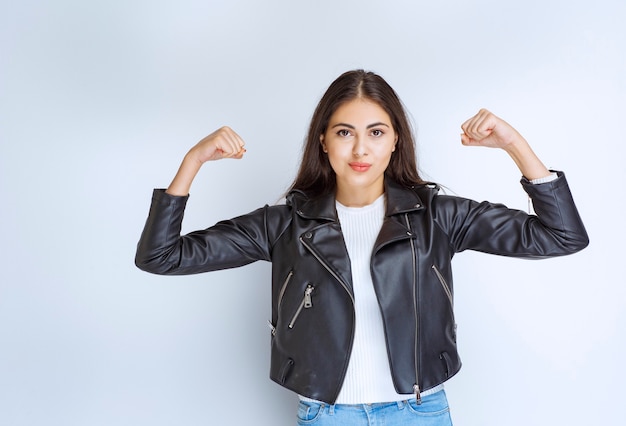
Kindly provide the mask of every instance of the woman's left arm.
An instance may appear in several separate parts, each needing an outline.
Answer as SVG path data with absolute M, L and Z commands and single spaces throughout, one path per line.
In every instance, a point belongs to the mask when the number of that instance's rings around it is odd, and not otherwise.
M 564 175 L 560 172 L 553 174 L 553 178 L 546 179 L 549 183 L 534 184 L 530 181 L 542 180 L 552 175 L 532 150 L 526 140 L 510 125 L 487 110 L 482 109 L 462 125 L 463 133 L 461 137 L 463 145 L 492 147 L 504 149 L 512 158 L 518 166 L 524 177 L 521 182 L 525 190 L 532 200 L 536 215 L 530 215 L 521 211 L 509 209 L 502 205 L 485 202 L 479 203 L 454 197 L 439 197 L 438 221 L 449 234 L 451 245 L 458 251 L 470 249 L 501 255 L 536 258 L 557 256 L 576 252 L 587 246 L 589 242 L 587 234 L 579 215 Z
M 520 170 L 523 176 L 529 180 L 533 180 L 543 178 L 549 176 L 550 172 L 533 151 L 527 141 L 509 124 L 486 109 L 481 109 L 477 114 L 462 124 L 461 142 L 467 146 L 480 146 L 498 148 L 505 150 L 512 158 Z

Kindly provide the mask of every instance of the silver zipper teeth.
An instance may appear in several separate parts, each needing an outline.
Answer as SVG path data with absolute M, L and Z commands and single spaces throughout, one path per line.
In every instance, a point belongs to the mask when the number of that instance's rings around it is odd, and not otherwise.
M 327 271 L 343 286 L 345 290 L 348 294 L 353 304 L 355 303 L 354 298 L 345 284 L 326 264 L 312 249 L 303 239 L 304 238 L 300 237 L 300 241 Z
M 456 337 L 457 327 L 454 310 L 454 305 L 452 293 L 449 286 L 448 286 L 447 282 L 439 270 L 436 265 L 432 264 L 432 269 L 436 275 L 442 286 L 449 300 L 451 310 L 452 318 L 454 325 L 454 332 Z
M 432 269 L 436 275 L 442 286 L 448 298 L 451 305 L 453 305 L 453 297 L 450 289 L 445 279 L 439 270 L 436 266 L 437 265 L 432 265 Z
M 294 326 L 295 322 L 297 319 L 299 315 L 302 310 L 304 305 L 304 301 L 302 301 L 293 317 L 288 326 L 289 329 L 292 329 Z
M 311 298 L 311 294 L 314 288 L 314 287 L 309 284 L 305 290 L 305 294 L 296 312 L 293 316 L 288 326 L 289 329 L 292 329 L 301 312 L 305 308 L 311 308 L 312 306 Z
M 277 306 L 277 310 L 279 311 L 285 291 L 286 291 L 287 285 L 289 282 L 294 273 L 293 270 L 291 270 L 285 280 L 280 290 L 279 295 Z M 276 328 L 272 322 L 268 321 L 269 326 L 271 330 L 272 335 L 276 335 Z
M 290 280 L 294 273 L 293 270 L 291 270 L 285 280 L 283 284 L 279 293 L 277 308 L 280 308 L 281 303 L 288 284 Z
M 416 255 L 414 242 L 412 238 L 410 241 L 412 257 L 413 286 L 413 300 L 415 316 L 415 380 L 416 382 L 413 387 L 417 403 L 421 405 L 421 393 L 419 383 L 418 347 L 419 341 L 419 321 L 418 317 L 417 294 L 417 286 Z M 406 225 L 409 230 L 411 230 L 410 222 L 407 214 L 405 214 Z

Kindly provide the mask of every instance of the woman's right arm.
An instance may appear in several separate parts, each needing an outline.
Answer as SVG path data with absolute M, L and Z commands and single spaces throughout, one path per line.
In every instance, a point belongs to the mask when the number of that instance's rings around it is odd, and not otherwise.
M 245 152 L 243 140 L 230 128 L 223 127 L 200 141 L 186 154 L 175 177 L 167 190 L 158 189 L 154 190 L 149 214 L 138 244 L 135 259 L 136 266 L 145 271 L 160 274 L 188 274 L 240 266 L 258 260 L 269 259 L 266 225 L 267 208 L 263 208 L 251 213 L 229 221 L 223 221 L 207 229 L 180 236 L 182 221 L 190 187 L 198 171 L 205 162 L 225 158 L 241 159 Z
M 192 183 L 199 170 L 205 162 L 228 158 L 241 159 L 246 151 L 244 147 L 245 143 L 238 134 L 228 127 L 222 127 L 204 138 L 188 151 L 184 158 L 177 173 L 166 191 L 169 195 L 184 196 L 188 195 Z

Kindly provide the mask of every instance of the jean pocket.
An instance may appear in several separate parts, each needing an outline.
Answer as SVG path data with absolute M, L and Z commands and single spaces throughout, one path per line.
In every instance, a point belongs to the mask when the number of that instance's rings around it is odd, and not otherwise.
M 442 416 L 449 416 L 449 407 L 446 395 L 444 389 L 434 394 L 422 397 L 422 401 L 419 405 L 415 399 L 407 400 L 408 409 L 417 415 L 429 417 Z
M 298 407 L 298 412 L 297 417 L 299 425 L 310 425 L 315 423 L 320 417 L 322 413 L 324 408 L 324 404 L 319 403 L 310 401 L 300 401 Z

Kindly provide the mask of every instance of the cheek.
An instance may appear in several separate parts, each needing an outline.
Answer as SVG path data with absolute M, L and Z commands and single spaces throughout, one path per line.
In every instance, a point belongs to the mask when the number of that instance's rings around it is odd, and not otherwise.
M 397 155 L 397 153 L 394 153 L 392 149 L 390 149 L 383 153 L 381 153 L 381 160 L 383 157 L 386 164 L 385 163 L 385 168 L 387 168 L 391 162 L 392 159 L 394 155 Z
M 333 148 L 328 148 L 327 151 L 326 155 L 329 163 L 331 167 L 335 172 L 337 164 L 339 164 L 341 156 L 337 151 L 332 149 Z
M 346 157 L 347 156 L 351 155 L 351 148 L 346 144 L 331 144 L 327 146 L 327 155 L 330 161 L 335 161 Z
M 390 143 L 383 146 L 378 147 L 376 151 L 377 156 L 380 158 L 385 158 L 390 157 L 392 156 L 395 149 L 395 145 Z

